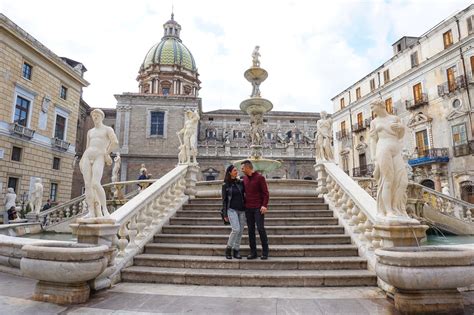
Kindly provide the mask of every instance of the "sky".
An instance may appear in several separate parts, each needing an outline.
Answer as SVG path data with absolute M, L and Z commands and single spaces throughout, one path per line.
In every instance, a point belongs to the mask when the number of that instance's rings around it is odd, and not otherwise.
M 313 112 L 325 111 L 333 112 L 331 98 L 382 64 L 393 55 L 391 45 L 403 36 L 419 36 L 446 18 L 470 5 L 472 1 L 458 0 L 355 1 L 344 0 L 319 1 L 309 0 L 259 0 L 220 1 L 200 0 L 101 0 L 68 0 L 1 0 L 0 11 L 56 54 L 82 62 L 88 70 L 84 77 L 91 84 L 84 89 L 83 98 L 92 107 L 114 108 L 117 103 L 113 95 L 128 92 L 138 92 L 137 74 L 146 52 L 163 37 L 163 24 L 169 19 L 173 8 L 176 21 L 182 26 L 181 39 L 194 56 L 202 84 L 200 92 L 204 111 L 219 109 L 239 109 L 239 103 L 250 96 L 251 86 L 242 75 L 251 65 L 251 54 L 256 44 L 260 46 L 261 66 L 268 71 L 269 77 L 261 86 L 261 95 L 272 102 L 275 110 Z

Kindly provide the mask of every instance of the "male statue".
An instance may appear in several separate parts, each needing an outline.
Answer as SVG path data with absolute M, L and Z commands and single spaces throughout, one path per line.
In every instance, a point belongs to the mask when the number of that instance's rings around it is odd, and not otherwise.
M 86 149 L 80 161 L 80 169 L 84 177 L 85 189 L 85 198 L 89 211 L 88 217 L 94 217 L 109 216 L 110 214 L 107 209 L 105 192 L 101 184 L 101 180 L 103 173 L 104 164 L 111 165 L 112 161 L 110 154 L 113 149 L 118 145 L 118 141 L 113 129 L 103 124 L 103 120 L 105 116 L 104 112 L 99 109 L 94 109 L 90 114 L 94 124 L 94 128 L 90 129 L 87 134 L 87 142 Z
M 193 163 L 197 164 L 196 156 L 197 154 L 197 138 L 196 134 L 199 121 L 200 117 L 198 111 L 187 110 L 185 116 L 185 120 L 184 127 L 179 131 L 177 133 L 180 143 L 180 144 L 185 146 L 187 154 L 187 159 L 186 163 L 189 164 L 191 163 L 191 155 L 193 158 Z
M 38 215 L 39 214 L 42 207 L 43 190 L 44 192 L 43 186 L 41 182 L 41 178 L 36 178 L 35 181 L 34 185 L 33 190 L 30 197 L 30 205 L 32 212 L 33 213 Z
M 260 67 L 260 62 L 259 57 L 261 56 L 259 52 L 259 46 L 255 46 L 254 51 L 252 53 L 252 59 L 253 67 Z

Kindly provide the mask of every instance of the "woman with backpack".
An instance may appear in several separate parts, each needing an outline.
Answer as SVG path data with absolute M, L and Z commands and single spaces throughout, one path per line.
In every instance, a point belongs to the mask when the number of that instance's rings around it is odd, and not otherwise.
M 243 259 L 239 253 L 241 240 L 246 220 L 244 203 L 244 197 L 245 193 L 243 183 L 238 177 L 238 172 L 236 166 L 230 165 L 226 170 L 222 191 L 223 206 L 222 211 L 224 220 L 230 223 L 232 230 L 229 236 L 225 253 L 226 259 Z

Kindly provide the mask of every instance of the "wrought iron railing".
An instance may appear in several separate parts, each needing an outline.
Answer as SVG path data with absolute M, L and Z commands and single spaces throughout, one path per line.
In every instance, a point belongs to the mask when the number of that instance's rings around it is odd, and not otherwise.
M 448 148 L 431 148 L 427 149 L 421 149 L 417 151 L 417 155 L 413 158 L 409 159 L 408 162 L 410 166 L 416 166 L 431 163 L 444 163 L 449 162 L 449 152 Z
M 421 93 L 420 97 L 416 98 L 412 100 L 407 100 L 405 101 L 405 105 L 407 110 L 413 110 L 420 107 L 428 104 L 429 103 L 428 96 L 426 93 Z
M 366 164 L 368 165 L 364 165 L 354 168 L 353 169 L 353 177 L 369 177 L 373 176 L 374 166 L 374 164 Z
M 464 156 L 472 154 L 474 154 L 474 140 L 471 140 L 467 142 L 467 143 L 459 145 L 453 147 L 453 155 L 456 157 Z
M 455 80 L 442 83 L 444 84 L 438 85 L 438 95 L 440 96 L 444 96 L 449 95 L 449 94 L 461 89 L 466 88 L 467 84 L 464 75 L 462 75 L 455 78 Z
M 336 132 L 336 139 L 338 140 L 342 140 L 350 138 L 350 134 L 348 130 L 341 130 Z

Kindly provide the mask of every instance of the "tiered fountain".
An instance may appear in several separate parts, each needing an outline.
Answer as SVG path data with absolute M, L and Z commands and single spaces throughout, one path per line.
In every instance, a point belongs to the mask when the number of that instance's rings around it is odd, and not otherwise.
M 271 110 L 273 107 L 272 103 L 268 100 L 261 97 L 260 92 L 260 84 L 268 77 L 268 73 L 265 69 L 261 68 L 259 59 L 260 55 L 259 50 L 259 46 L 256 46 L 252 54 L 253 63 L 252 67 L 245 71 L 244 76 L 252 85 L 253 89 L 250 98 L 243 101 L 240 105 L 241 110 L 250 116 L 250 139 L 251 143 L 250 148 L 250 157 L 248 158 L 252 163 L 254 167 L 254 170 L 264 173 L 270 172 L 280 167 L 281 163 L 278 161 L 263 158 L 263 140 L 264 138 L 262 130 L 263 124 L 263 115 Z M 233 162 L 238 167 L 242 160 Z

